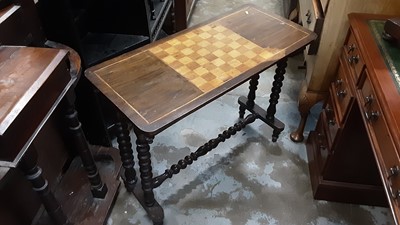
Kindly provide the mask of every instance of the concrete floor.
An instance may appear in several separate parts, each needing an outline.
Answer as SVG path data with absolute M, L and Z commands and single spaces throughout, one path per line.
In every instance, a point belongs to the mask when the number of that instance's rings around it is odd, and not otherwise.
M 304 143 L 294 143 L 290 141 L 289 134 L 298 125 L 297 97 L 305 71 L 297 68 L 303 64 L 302 57 L 298 56 L 290 59 L 285 80 L 277 110 L 277 117 L 287 125 L 276 144 L 271 142 L 271 129 L 260 121 L 255 122 L 208 154 L 179 174 L 168 180 L 155 190 L 156 199 L 164 208 L 165 214 L 164 225 L 201 224 L 235 225 L 284 224 L 336 225 L 343 224 L 365 225 L 374 224 L 393 224 L 390 211 L 386 208 L 317 201 L 312 198 L 306 152 Z M 152 145 L 153 173 L 157 175 L 191 151 L 195 151 L 200 146 L 237 121 L 238 111 L 237 97 L 241 95 L 247 95 L 248 84 L 245 84 L 184 119 L 157 136 Z M 198 0 L 189 25 L 193 25 L 248 2 L 254 3 L 267 10 L 279 14 L 283 13 L 281 0 L 254 0 L 250 1 L 238 0 Z M 117 201 L 108 221 L 108 225 L 124 225 L 128 224 L 145 225 L 152 224 L 133 195 L 121 188 Z M 267 107 L 274 71 L 274 67 L 262 73 L 256 102 L 263 107 Z M 315 126 L 316 116 L 320 109 L 320 105 L 316 105 L 306 127 L 306 133 Z

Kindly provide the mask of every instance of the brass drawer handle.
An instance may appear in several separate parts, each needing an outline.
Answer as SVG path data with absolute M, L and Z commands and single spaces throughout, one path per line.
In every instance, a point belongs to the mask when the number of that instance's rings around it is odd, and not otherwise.
M 355 44 L 349 44 L 351 45 L 347 46 L 348 52 L 348 54 L 354 51 L 356 48 Z
M 390 194 L 393 199 L 398 199 L 400 196 L 400 191 L 399 189 L 395 190 L 394 190 L 393 186 L 392 181 L 391 179 L 388 179 L 387 184 L 389 191 Z
M 365 114 L 366 120 L 372 122 L 372 121 L 376 121 L 380 115 L 378 111 L 365 111 Z
M 394 167 L 390 167 L 389 170 L 388 174 L 387 179 L 389 179 L 393 177 L 398 175 L 400 171 L 400 167 L 398 166 L 392 166 Z
M 390 194 L 393 199 L 396 199 L 400 197 L 400 190 L 396 189 L 398 190 L 394 190 L 392 186 L 391 182 L 389 182 L 388 186 Z
M 345 97 L 347 93 L 346 90 L 340 90 L 338 91 L 337 91 L 336 95 L 339 97 Z
M 337 79 L 335 82 L 336 86 L 339 86 L 343 84 L 343 80 L 341 79 Z
M 365 104 L 364 105 L 365 107 L 371 105 L 374 99 L 375 98 L 371 95 L 367 96 L 365 98 Z
M 359 55 L 355 55 L 357 56 L 351 56 L 348 58 L 348 62 L 351 64 L 357 64 L 359 61 Z

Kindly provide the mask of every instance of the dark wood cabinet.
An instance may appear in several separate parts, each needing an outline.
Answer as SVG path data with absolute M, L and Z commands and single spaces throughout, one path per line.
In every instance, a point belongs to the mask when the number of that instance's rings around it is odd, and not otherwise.
M 335 80 L 330 84 L 328 100 L 325 103 L 315 131 L 311 131 L 308 141 L 308 151 L 310 171 L 312 182 L 312 186 L 315 198 L 320 199 L 353 203 L 379 205 L 387 205 L 379 174 L 367 132 L 362 119 L 362 115 L 357 103 L 356 93 L 358 88 L 358 81 L 365 68 L 364 57 L 361 53 L 360 46 L 355 37 L 354 32 L 355 27 L 349 31 L 349 32 L 340 57 Z
M 84 68 L 86 68 L 153 41 L 163 36 L 164 32 L 162 28 L 167 18 L 170 19 L 169 14 L 173 4 L 173 0 L 144 0 L 136 1 L 118 0 L 114 1 L 108 0 L 102 0 L 98 1 L 90 0 L 62 0 L 58 1 L 44 0 L 40 0 L 37 4 L 38 9 L 44 29 L 47 38 L 64 44 L 70 46 L 79 53 L 82 58 Z M 172 32 L 171 28 L 166 32 Z
M 39 46 L 43 46 L 45 42 L 45 38 L 37 13 L 33 0 L 16 0 L 14 1 L 6 1 L 0 10 L 0 45 L 16 45 Z
M 307 143 L 307 150 L 309 161 L 309 168 L 314 198 L 335 201 L 362 204 L 390 206 L 394 215 L 395 220 L 399 222 L 400 214 L 398 202 L 400 190 L 400 180 L 398 176 L 400 169 L 400 137 L 399 123 L 400 117 L 400 81 L 397 73 L 400 62 L 398 57 L 400 49 L 394 45 L 382 39 L 382 33 L 385 20 L 391 16 L 365 14 L 349 14 L 350 27 L 343 47 L 342 47 L 335 79 L 330 85 L 328 98 L 325 103 L 314 131 L 311 131 Z
M 43 48 L 19 46 L 0 46 L 0 60 L 2 64 L 0 71 L 0 79 L 12 85 L 3 84 L 0 98 L 3 109 L 0 113 L 0 217 L 3 224 L 65 224 L 69 221 L 73 224 L 80 222 L 84 224 L 103 224 L 114 201 L 119 185 L 118 177 L 121 164 L 117 149 L 94 146 L 88 145 L 83 134 L 74 106 L 74 94 L 73 89 L 80 74 L 80 60 L 76 53 L 69 49 L 55 43 L 46 42 L 46 44 L 58 48 Z M 76 205 L 81 205 L 77 211 Z
M 133 1 L 125 0 L 61 0 L 57 1 L 49 0 L 41 0 L 36 4 L 47 39 L 62 43 L 76 50 L 81 57 L 83 70 L 89 67 L 159 39 L 175 31 L 173 7 L 173 0 L 137 0 Z M 76 105 L 87 137 L 90 143 L 111 146 L 111 140 L 115 137 L 114 128 L 116 118 L 114 109 L 109 105 L 107 101 L 83 76 L 76 87 L 77 97 Z

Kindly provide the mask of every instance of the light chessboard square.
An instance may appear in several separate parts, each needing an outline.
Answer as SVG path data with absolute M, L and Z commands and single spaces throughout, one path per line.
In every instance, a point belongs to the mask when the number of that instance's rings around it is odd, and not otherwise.
M 273 53 L 244 38 L 238 34 L 223 26 L 219 25 L 205 25 L 160 44 L 149 49 L 149 51 L 188 80 L 205 93 L 210 91 L 220 86 L 224 83 L 270 58 Z

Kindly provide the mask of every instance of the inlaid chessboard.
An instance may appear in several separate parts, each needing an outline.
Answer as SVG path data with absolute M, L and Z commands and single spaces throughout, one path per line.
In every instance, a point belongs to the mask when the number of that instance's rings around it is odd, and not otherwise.
M 86 70 L 86 77 L 139 128 L 143 131 L 155 134 L 169 126 L 173 123 L 231 90 L 290 54 L 302 48 L 316 38 L 315 34 L 299 25 L 278 16 L 264 12 L 251 5 L 247 5 L 235 11 L 165 38 L 97 65 Z
M 205 25 L 154 47 L 150 48 L 149 51 L 188 80 L 202 91 L 207 92 L 216 88 L 224 83 L 270 58 L 277 52 L 271 53 L 272 49 L 265 49 L 246 39 L 222 25 Z

